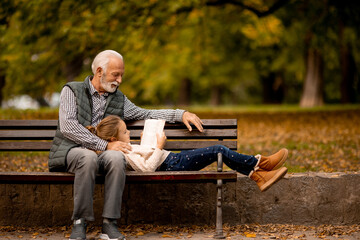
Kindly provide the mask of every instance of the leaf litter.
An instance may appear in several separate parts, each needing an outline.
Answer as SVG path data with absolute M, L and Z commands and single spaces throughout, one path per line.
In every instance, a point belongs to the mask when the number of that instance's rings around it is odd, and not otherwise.
M 241 237 L 265 239 L 305 239 L 308 237 L 315 237 L 320 239 L 324 239 L 331 237 L 338 239 L 345 239 L 348 237 L 360 232 L 360 225 L 330 225 L 310 226 L 286 224 L 267 224 L 263 225 L 253 224 L 248 224 L 231 226 L 224 224 L 224 235 L 229 239 Z M 119 229 L 126 237 L 140 237 L 154 232 L 164 239 L 168 238 L 187 239 L 193 238 L 196 233 L 202 233 L 212 239 L 216 227 L 207 225 L 201 226 L 194 225 L 190 226 L 161 225 L 143 224 L 121 225 Z M 31 239 L 51 237 L 55 233 L 63 233 L 66 238 L 70 237 L 71 226 L 47 227 L 27 227 L 5 226 L 0 226 L 0 237 L 11 234 L 15 238 L 22 238 L 27 233 L 31 233 Z M 88 229 L 88 239 L 96 239 L 101 232 L 101 227 L 90 223 Z

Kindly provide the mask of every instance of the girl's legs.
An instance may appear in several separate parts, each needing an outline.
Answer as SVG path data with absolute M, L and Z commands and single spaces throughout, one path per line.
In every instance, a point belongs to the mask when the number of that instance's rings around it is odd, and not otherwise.
M 251 171 L 253 171 L 259 160 L 253 156 L 241 154 L 233 151 L 226 147 L 221 145 L 214 145 L 214 146 L 185 151 L 178 153 L 171 153 L 160 167 L 160 171 L 195 171 L 200 170 L 217 160 L 217 154 L 222 152 L 224 163 L 232 169 L 245 175 L 249 175 Z
M 284 176 L 287 171 L 287 167 L 280 167 L 286 159 L 288 153 L 286 149 L 282 149 L 278 152 L 268 157 L 258 155 L 257 157 L 240 154 L 227 148 L 227 147 L 220 145 L 216 145 L 214 146 L 175 153 L 170 153 L 169 155 L 160 167 L 159 171 L 195 171 L 200 170 L 217 160 L 217 154 L 222 153 L 224 163 L 232 169 L 245 175 L 247 175 L 256 182 L 261 191 L 265 191 Z

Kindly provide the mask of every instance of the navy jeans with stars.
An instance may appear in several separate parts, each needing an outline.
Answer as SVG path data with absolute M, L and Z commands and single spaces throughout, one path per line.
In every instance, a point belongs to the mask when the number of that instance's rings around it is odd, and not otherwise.
M 248 155 L 244 155 L 231 150 L 223 145 L 214 145 L 214 146 L 202 148 L 191 150 L 182 151 L 179 153 L 170 153 L 158 170 L 163 171 L 197 171 L 202 169 L 217 160 L 217 154 L 222 153 L 223 157 L 223 161 L 227 166 L 236 171 L 245 175 L 249 175 L 256 165 L 259 160 L 253 156 Z

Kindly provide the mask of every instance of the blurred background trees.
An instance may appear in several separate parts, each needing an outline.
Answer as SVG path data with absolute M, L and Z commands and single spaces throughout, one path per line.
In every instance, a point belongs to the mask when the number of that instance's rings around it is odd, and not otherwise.
M 121 89 L 134 103 L 142 105 L 236 104 L 261 103 L 298 103 L 302 106 L 309 107 L 329 103 L 360 103 L 360 82 L 359 78 L 360 60 L 360 2 L 347 0 L 322 0 L 318 1 L 302 0 L 180 0 L 173 1 L 139 0 L 86 1 L 82 0 L 39 0 L 33 1 L 1 0 L 0 8 L 0 99 L 3 100 L 26 93 L 43 105 L 47 105 L 44 97 L 60 90 L 67 81 L 81 81 L 91 73 L 91 62 L 97 53 L 106 49 L 113 49 L 124 55 L 126 68 L 125 77 Z

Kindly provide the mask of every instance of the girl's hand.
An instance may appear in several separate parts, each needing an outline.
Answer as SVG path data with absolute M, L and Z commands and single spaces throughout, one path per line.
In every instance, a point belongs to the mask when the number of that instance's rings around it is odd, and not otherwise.
M 158 134 L 158 133 L 156 134 L 157 138 L 157 145 L 156 147 L 160 149 L 163 149 L 165 145 L 167 137 L 166 136 L 164 130 L 162 133 Z

